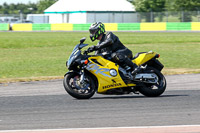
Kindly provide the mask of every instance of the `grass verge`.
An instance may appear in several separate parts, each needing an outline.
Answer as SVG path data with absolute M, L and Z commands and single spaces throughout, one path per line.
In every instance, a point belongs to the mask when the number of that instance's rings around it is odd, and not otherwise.
M 90 45 L 94 45 L 98 42 L 91 42 L 89 38 L 89 33 L 83 32 L 0 32 L 0 83 L 5 82 L 25 81 L 46 80 L 58 78 L 62 78 L 66 71 L 65 63 L 75 45 L 79 43 L 80 38 L 86 36 L 87 38 L 86 43 L 89 43 Z M 164 74 L 171 74 L 194 73 L 200 73 L 200 33 L 193 33 L 189 32 L 179 33 L 160 33 L 152 32 L 154 33 L 134 32 L 117 32 L 115 33 L 126 46 L 133 51 L 133 55 L 139 52 L 149 51 L 151 50 L 160 54 L 161 56 L 159 60 L 165 65 Z

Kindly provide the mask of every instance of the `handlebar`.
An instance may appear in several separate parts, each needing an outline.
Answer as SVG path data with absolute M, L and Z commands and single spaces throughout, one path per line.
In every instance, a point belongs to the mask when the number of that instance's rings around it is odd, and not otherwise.
M 104 57 L 106 59 L 111 60 L 111 54 L 113 53 L 109 52 L 102 52 L 104 53 L 100 53 L 97 55 Z M 87 50 L 85 50 L 83 54 L 85 55 L 89 55 L 87 54 L 93 52 L 94 51 L 90 51 L 88 48 Z
M 82 53 L 85 55 L 88 55 L 89 52 L 86 50 Z
M 88 48 L 88 49 L 84 51 L 84 55 L 87 55 L 89 53 L 94 52 L 92 51 Z

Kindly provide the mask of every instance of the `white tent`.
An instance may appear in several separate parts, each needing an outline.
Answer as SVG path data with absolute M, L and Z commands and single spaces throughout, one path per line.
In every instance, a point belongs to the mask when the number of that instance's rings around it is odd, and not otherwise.
M 95 21 L 99 21 L 111 23 L 116 22 L 133 22 L 135 18 L 134 14 L 132 13 L 136 11 L 134 7 L 131 3 L 126 0 L 60 0 L 48 8 L 44 11 L 45 14 L 49 14 L 50 18 L 50 23 L 59 23 L 57 22 L 64 23 L 91 23 Z

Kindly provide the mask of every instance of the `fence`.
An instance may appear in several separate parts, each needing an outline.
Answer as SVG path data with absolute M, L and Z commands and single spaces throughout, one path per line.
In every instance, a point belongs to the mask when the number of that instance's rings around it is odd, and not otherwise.
M 24 20 L 26 19 L 26 15 L 22 14 L 0 14 L 0 23 L 13 23 Z
M 138 16 L 134 18 L 133 22 L 129 22 L 132 23 L 149 22 L 200 22 L 200 11 L 179 11 L 175 12 L 168 11 L 164 12 L 137 12 L 133 13 L 132 12 L 133 16 Z M 8 21 L 2 21 L 2 19 L 6 17 L 10 17 L 14 18 L 15 22 L 17 20 L 21 21 L 26 19 L 29 15 L 23 14 L 13 14 L 15 15 L 0 14 L 0 23 L 12 23 L 7 20 Z M 38 19 L 35 23 L 41 22 L 44 23 L 49 23 L 49 21 L 48 19 L 44 17 L 45 15 L 47 18 L 47 13 L 46 15 L 45 13 L 43 17 L 42 14 L 35 14 L 36 16 L 40 15 L 42 20 L 43 19 L 45 18 L 45 20 L 38 21 Z M 108 23 L 119 23 L 124 22 L 123 19 L 123 17 L 118 17 L 117 20 L 113 19 L 111 19 L 112 21 Z M 96 20 L 95 18 L 99 15 L 97 14 L 92 17 L 96 17 L 92 19 Z M 120 22 L 115 22 L 115 21 L 119 21 Z
M 140 12 L 132 13 L 136 16 L 136 20 L 133 21 L 135 22 L 125 23 L 119 23 L 115 22 L 111 23 L 105 23 L 106 29 L 108 31 L 200 31 L 200 11 L 191 11 L 187 12 L 183 11 L 177 12 L 172 12 L 166 11 L 168 12 Z M 26 15 L 23 14 L 13 15 L 0 14 L 0 31 L 6 31 L 10 30 L 17 31 L 88 31 L 90 24 L 81 24 L 61 23 L 51 24 L 47 23 L 46 19 L 40 23 L 32 23 L 26 24 L 28 23 L 22 20 L 26 19 Z M 120 19 L 124 19 L 122 18 L 117 18 Z
M 164 12 L 148 12 L 150 13 L 142 12 L 138 13 L 139 18 L 138 21 L 141 22 L 200 22 L 200 11 L 185 11 L 173 12 L 168 11 Z
M 200 22 L 167 22 L 169 23 L 163 22 L 156 22 L 154 23 L 105 23 L 106 32 L 107 31 L 200 31 Z M 90 24 L 74 24 L 65 23 L 61 24 L 13 24 L 12 26 L 12 30 L 15 31 L 88 31 Z M 9 25 L 7 24 L 0 24 L 0 31 L 8 31 L 9 29 Z

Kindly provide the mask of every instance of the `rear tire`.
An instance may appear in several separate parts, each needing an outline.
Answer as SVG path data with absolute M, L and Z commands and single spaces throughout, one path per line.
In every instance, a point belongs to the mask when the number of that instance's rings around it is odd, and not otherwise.
M 94 82 L 92 78 L 86 75 L 85 76 L 86 80 L 87 78 L 87 84 L 86 82 L 85 87 L 81 86 L 79 86 L 80 82 L 79 84 L 80 75 L 77 73 L 72 73 L 74 72 L 66 74 L 64 78 L 63 83 L 65 89 L 68 93 L 70 95 L 75 98 L 80 99 L 88 99 L 92 97 L 94 95 L 95 91 L 95 86 Z
M 164 94 L 164 92 L 166 88 L 166 80 L 164 76 L 161 72 L 154 68 L 149 67 L 149 69 L 148 67 L 146 73 L 155 73 L 158 77 L 158 82 L 156 84 L 144 83 L 144 86 L 139 88 L 138 92 L 139 91 L 142 94 L 148 97 L 157 97 L 161 95 L 163 92 Z

